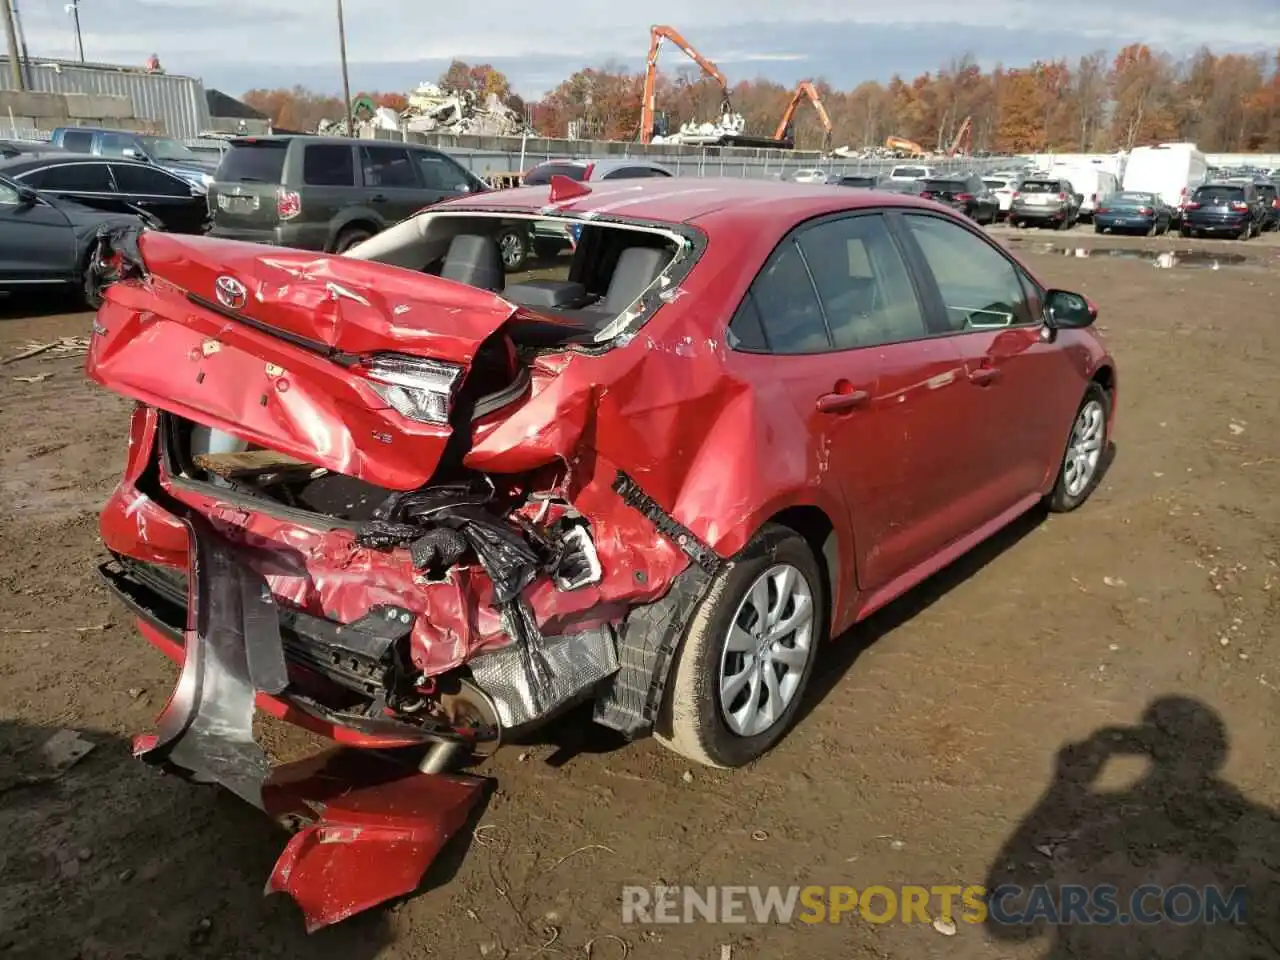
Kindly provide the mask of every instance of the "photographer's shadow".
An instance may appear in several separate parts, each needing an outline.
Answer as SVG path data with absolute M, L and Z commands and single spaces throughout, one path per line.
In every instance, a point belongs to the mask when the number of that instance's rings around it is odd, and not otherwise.
M 1059 753 L 1055 781 L 999 852 L 984 883 L 993 903 L 984 925 L 989 937 L 1006 942 L 1042 937 L 1047 943 L 1046 960 L 1179 960 L 1257 960 L 1280 957 L 1280 818 L 1272 811 L 1252 803 L 1218 776 L 1229 748 L 1225 726 L 1215 710 L 1195 699 L 1169 696 L 1151 702 L 1137 727 L 1099 729 L 1086 741 L 1064 747 Z M 1124 756 L 1139 775 L 1112 789 L 1106 773 L 1125 773 L 1107 764 Z M 1079 923 L 1084 915 L 1105 922 Z

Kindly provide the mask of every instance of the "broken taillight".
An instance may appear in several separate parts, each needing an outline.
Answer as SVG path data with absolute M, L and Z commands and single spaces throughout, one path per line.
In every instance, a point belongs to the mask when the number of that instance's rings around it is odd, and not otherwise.
M 1153 215 L 1154 211 L 1152 208 L 1144 207 L 1138 210 L 1139 215 L 1148 216 Z
M 358 368 L 381 398 L 403 416 L 416 421 L 444 425 L 448 424 L 453 393 L 464 371 L 462 367 L 424 358 L 388 353 L 365 358 Z
M 1237 211 L 1246 211 L 1250 208 L 1247 203 L 1242 201 L 1233 201 L 1231 204 L 1231 209 Z
M 953 199 L 957 201 L 968 202 L 973 200 L 974 196 L 969 193 L 960 193 L 955 195 Z
M 1190 201 L 1183 204 L 1183 209 L 1186 210 L 1199 209 L 1201 205 L 1199 202 Z
M 298 192 L 286 190 L 282 187 L 277 190 L 276 204 L 277 214 L 280 220 L 289 220 L 301 214 L 301 197 Z

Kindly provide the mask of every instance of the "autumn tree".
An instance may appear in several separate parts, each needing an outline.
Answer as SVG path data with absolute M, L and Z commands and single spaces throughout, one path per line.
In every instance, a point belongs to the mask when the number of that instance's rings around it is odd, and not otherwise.
M 470 91 L 483 98 L 491 94 L 496 95 L 501 102 L 506 103 L 512 96 L 511 84 L 505 74 L 489 64 L 481 64 L 471 65 L 459 60 L 454 60 L 438 80 L 438 85 L 447 91 Z
M 1109 78 L 1110 96 L 1114 104 L 1111 129 L 1113 146 L 1127 150 L 1139 145 L 1155 143 L 1171 139 L 1176 133 L 1172 106 L 1174 95 L 1172 71 L 1167 58 L 1154 53 L 1145 44 L 1133 44 L 1122 49 L 1113 62 Z
M 255 89 L 243 94 L 242 101 L 269 117 L 274 127 L 307 132 L 314 131 L 322 120 L 334 120 L 345 118 L 345 108 L 340 98 L 330 95 L 319 94 L 300 86 L 296 86 L 291 89 Z

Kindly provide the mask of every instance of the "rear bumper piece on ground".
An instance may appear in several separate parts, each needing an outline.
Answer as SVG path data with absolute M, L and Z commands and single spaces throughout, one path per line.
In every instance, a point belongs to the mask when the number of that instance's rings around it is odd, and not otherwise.
M 281 695 L 289 684 L 279 614 L 265 579 L 237 561 L 236 550 L 202 518 L 186 520 L 191 544 L 185 653 L 177 685 L 157 720 L 157 733 L 135 739 L 135 754 L 145 762 L 192 781 L 220 784 L 272 816 L 299 827 L 273 870 L 266 892 L 287 892 L 302 907 L 309 932 L 416 888 L 441 847 L 462 825 L 482 794 L 482 779 L 424 774 L 369 754 L 348 756 L 339 751 L 273 769 L 251 732 L 256 698 Z

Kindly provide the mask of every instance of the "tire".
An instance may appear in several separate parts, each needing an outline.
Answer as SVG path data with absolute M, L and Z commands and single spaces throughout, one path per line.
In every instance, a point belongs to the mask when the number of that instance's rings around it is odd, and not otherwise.
M 362 228 L 346 228 L 339 233 L 334 242 L 332 253 L 344 253 L 357 244 L 369 239 L 374 233 Z
M 523 228 L 508 228 L 499 233 L 497 239 L 501 253 L 504 269 L 508 272 L 515 272 L 524 268 L 530 258 L 530 242 Z
M 1061 513 L 1075 510 L 1087 500 L 1100 482 L 1109 450 L 1109 426 L 1111 410 L 1111 396 L 1096 382 L 1091 382 L 1073 418 L 1054 487 L 1046 502 L 1051 511 Z M 1079 442 L 1087 437 L 1097 442 L 1096 450 L 1089 442 L 1087 455 Z M 1088 462 L 1088 475 L 1080 485 L 1078 472 Z M 1087 422 L 1095 424 L 1096 434 L 1086 429 L 1086 411 L 1089 415 Z
M 1186 238 L 1193 238 L 1193 231 L 1186 227 L 1181 227 L 1179 231 L 1181 237 Z
M 767 524 L 715 579 L 691 619 L 676 657 L 655 735 L 667 748 L 702 765 L 724 768 L 740 767 L 762 756 L 782 738 L 796 717 L 829 624 L 827 590 L 822 571 L 806 541 L 788 527 Z M 752 591 L 763 579 L 769 606 L 776 606 L 777 579 L 784 568 L 792 574 L 801 591 L 774 612 L 784 620 L 806 594 L 810 620 L 773 647 L 808 651 L 803 661 L 779 676 L 777 667 L 785 667 L 782 660 L 766 662 L 764 669 L 774 671 L 775 687 L 782 691 L 785 705 L 778 715 L 760 717 L 765 726 L 732 728 L 726 713 L 735 713 L 738 724 L 752 716 L 747 706 L 754 701 L 761 713 L 768 705 L 766 676 L 750 665 L 749 658 L 759 664 L 759 655 L 726 651 L 732 631 L 748 644 L 764 642 L 750 634 L 756 622 Z M 722 710 L 722 680 L 727 670 L 728 678 L 750 674 L 756 679 L 734 693 L 729 706 L 738 705 L 737 711 Z
M 104 299 L 101 290 L 97 285 L 93 276 L 93 265 L 100 252 L 103 241 L 95 238 L 91 243 L 87 252 L 81 269 L 80 284 L 81 297 L 86 307 L 91 310 L 96 311 L 102 306 Z

